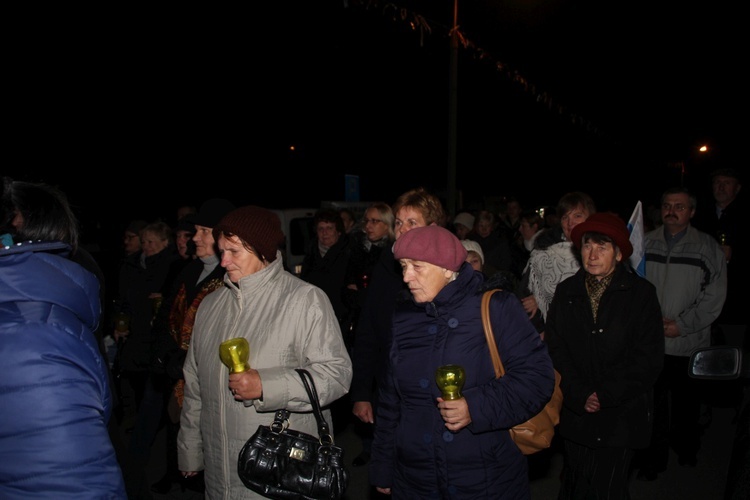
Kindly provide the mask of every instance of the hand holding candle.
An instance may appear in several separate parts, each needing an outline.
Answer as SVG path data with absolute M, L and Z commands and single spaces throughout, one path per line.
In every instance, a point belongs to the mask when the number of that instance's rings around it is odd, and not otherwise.
M 245 338 L 233 338 L 221 343 L 219 351 L 221 361 L 228 367 L 231 373 L 240 373 L 246 371 L 249 367 L 248 361 L 249 355 L 249 344 Z
M 465 371 L 463 367 L 459 365 L 442 365 L 436 370 L 435 379 L 442 393 L 442 398 L 447 401 L 460 399 L 464 396 L 461 393 L 465 380 Z

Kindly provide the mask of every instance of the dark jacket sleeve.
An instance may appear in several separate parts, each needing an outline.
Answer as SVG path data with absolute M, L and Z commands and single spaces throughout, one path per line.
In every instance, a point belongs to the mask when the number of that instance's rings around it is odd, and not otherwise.
M 555 381 L 553 365 L 546 346 L 530 323 L 526 314 L 516 296 L 509 292 L 493 294 L 490 304 L 490 317 L 492 322 L 494 338 L 506 373 L 503 377 L 465 393 L 472 419 L 469 429 L 475 433 L 511 427 L 524 422 L 541 411 L 552 395 Z

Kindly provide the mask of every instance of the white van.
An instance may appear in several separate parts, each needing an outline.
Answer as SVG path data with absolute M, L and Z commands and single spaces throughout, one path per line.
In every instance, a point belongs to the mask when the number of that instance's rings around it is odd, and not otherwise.
M 292 209 L 269 209 L 273 212 L 277 214 L 280 219 L 283 232 L 285 236 L 285 243 L 282 252 L 286 268 L 295 275 L 299 275 L 306 248 L 311 240 L 315 238 L 315 231 L 313 226 L 314 216 L 317 209 L 313 208 L 296 208 Z

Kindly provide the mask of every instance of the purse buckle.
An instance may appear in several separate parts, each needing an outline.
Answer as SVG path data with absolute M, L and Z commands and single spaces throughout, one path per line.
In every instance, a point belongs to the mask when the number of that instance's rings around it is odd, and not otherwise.
M 293 447 L 292 447 L 289 454 L 290 458 L 298 460 L 304 460 L 305 458 L 305 450 L 299 448 Z

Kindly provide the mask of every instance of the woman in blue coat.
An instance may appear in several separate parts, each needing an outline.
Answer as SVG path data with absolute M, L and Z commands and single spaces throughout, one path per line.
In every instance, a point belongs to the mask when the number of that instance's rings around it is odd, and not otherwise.
M 497 343 L 507 372 L 503 378 L 496 379 L 481 320 L 480 305 L 485 285 L 483 276 L 465 262 L 466 251 L 454 234 L 438 225 L 414 228 L 400 237 L 394 247 L 395 258 L 399 259 L 411 296 L 397 304 L 393 319 L 393 343 L 390 354 L 387 382 L 382 390 L 370 466 L 370 481 L 382 493 L 391 494 L 394 499 L 440 498 L 445 499 L 529 499 L 530 495 L 526 458 L 511 439 L 508 429 L 537 414 L 551 397 L 554 385 L 554 371 L 547 350 L 516 297 L 508 291 L 494 294 L 489 308 Z M 447 363 L 465 367 L 466 379 L 461 399 L 444 401 L 435 380 L 436 368 Z
M 71 247 L 61 242 L 26 242 L 0 248 L 0 357 L 3 367 L 0 385 L 0 499 L 74 498 L 79 499 L 126 499 L 122 475 L 107 428 L 113 405 L 108 379 L 108 367 L 93 333 L 100 319 L 99 285 L 96 276 L 67 258 Z

